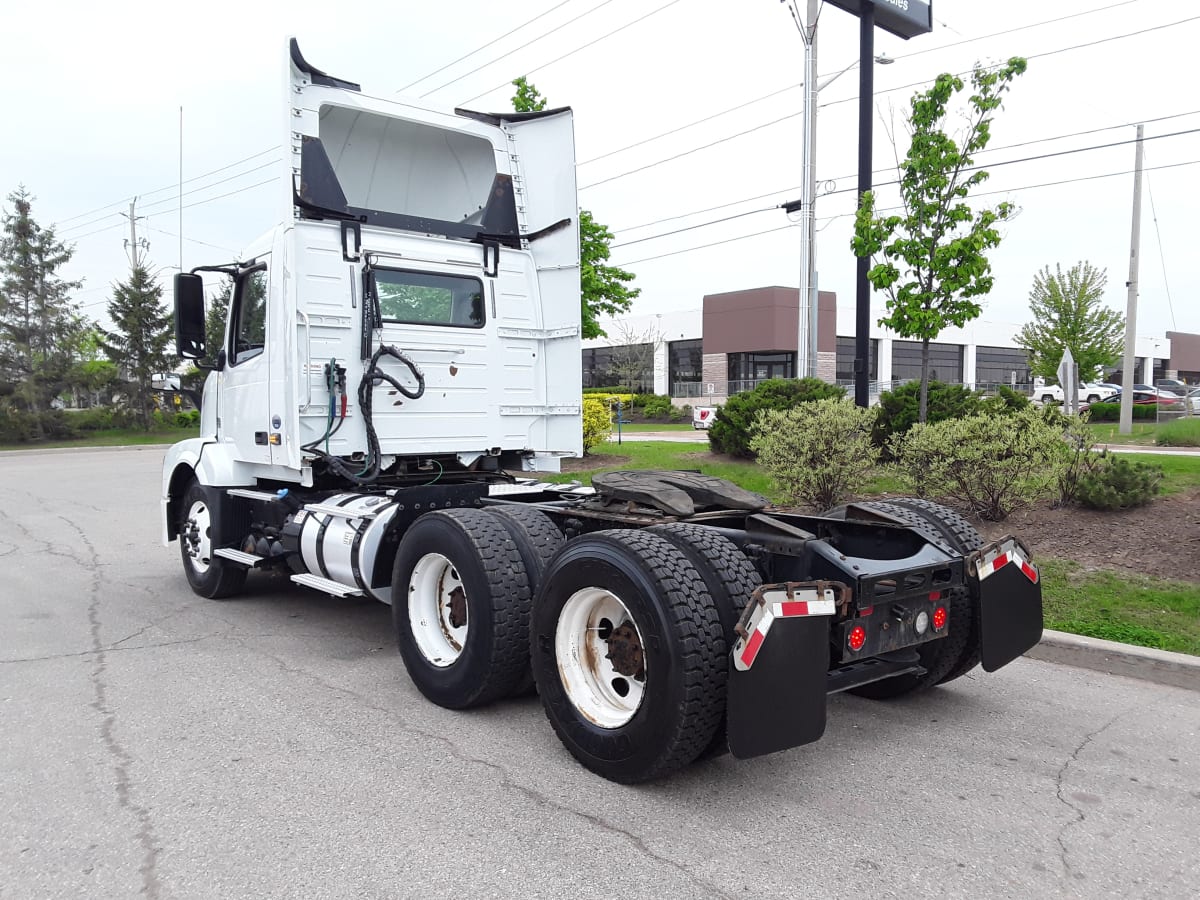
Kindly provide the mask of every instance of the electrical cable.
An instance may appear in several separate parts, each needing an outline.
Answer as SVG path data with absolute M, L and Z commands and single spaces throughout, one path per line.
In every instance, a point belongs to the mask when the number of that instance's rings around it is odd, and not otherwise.
M 1164 282 L 1164 287 L 1173 329 L 1178 327 L 1176 322 L 1165 260 L 1165 255 L 1160 228 L 1149 178 L 1146 176 L 1146 183 L 1159 252 Z
M 604 0 L 599 4 L 546 32 L 507 52 L 462 74 L 451 80 L 420 95 L 422 99 L 471 75 L 495 63 L 500 61 L 575 22 L 595 12 L 614 1 L 612 0 Z
M 550 66 L 598 43 L 680 2 L 680 0 L 670 0 L 667 3 L 637 18 L 554 59 L 535 67 L 525 70 L 524 75 L 527 76 Z M 495 86 L 462 102 L 462 105 L 472 102 L 510 83 L 506 81 Z

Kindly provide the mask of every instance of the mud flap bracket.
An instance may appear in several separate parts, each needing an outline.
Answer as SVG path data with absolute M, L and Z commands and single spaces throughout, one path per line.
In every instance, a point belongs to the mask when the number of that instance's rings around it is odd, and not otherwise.
M 1017 658 L 1039 642 L 1043 632 L 1043 612 L 1040 574 L 1032 562 L 1031 554 L 1020 540 L 1011 536 L 1005 536 L 972 553 L 967 560 L 967 580 L 979 626 L 982 668 L 988 672 L 993 672 Z

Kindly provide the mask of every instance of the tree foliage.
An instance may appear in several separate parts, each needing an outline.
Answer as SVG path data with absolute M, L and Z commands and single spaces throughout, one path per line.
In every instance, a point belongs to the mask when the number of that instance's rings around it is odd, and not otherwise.
M 1101 368 L 1115 364 L 1122 355 L 1125 323 L 1124 317 L 1114 310 L 1103 305 L 1103 296 L 1107 283 L 1106 272 L 1082 260 L 1064 273 L 1060 264 L 1052 271 L 1048 265 L 1036 274 L 1029 298 L 1031 321 L 1024 324 L 1015 341 L 1029 353 L 1031 373 L 1054 380 L 1065 349 L 1069 348 L 1079 368 L 1081 378 L 1091 380 Z
M 590 211 L 580 209 L 579 216 L 581 278 L 581 332 L 584 339 L 607 336 L 599 324 L 600 318 L 613 318 L 629 311 L 640 290 L 629 286 L 635 277 L 633 273 L 608 263 L 613 234 L 607 227 L 595 220 Z M 516 112 L 542 111 L 546 106 L 547 100 L 523 75 L 512 82 L 517 89 L 512 101 Z
M 172 316 L 162 301 L 162 291 L 144 265 L 136 265 L 125 282 L 114 285 L 112 298 L 108 304 L 108 314 L 114 326 L 112 331 L 105 331 L 102 346 L 109 358 L 121 370 L 126 389 L 144 427 L 149 428 L 152 420 L 153 396 L 152 378 L 154 374 L 169 371 L 172 363 L 167 349 L 172 336 Z
M 988 294 L 994 281 L 986 254 L 1001 242 L 1000 224 L 1012 216 L 1016 208 L 1005 201 L 992 208 L 974 209 L 966 202 L 971 190 L 988 179 L 988 173 L 974 166 L 974 157 L 990 143 L 992 123 L 1013 80 L 1026 70 L 1026 61 L 1016 56 L 997 68 L 976 67 L 971 76 L 965 130 L 955 136 L 946 133 L 953 99 L 967 87 L 962 78 L 948 73 L 940 75 L 932 87 L 913 96 L 909 118 L 911 141 L 906 157 L 899 163 L 901 214 L 880 215 L 873 192 L 865 192 L 857 212 L 852 247 L 857 256 L 875 260 L 867 276 L 875 289 L 887 293 L 887 314 L 879 322 L 906 338 L 922 341 L 922 366 L 919 420 L 926 421 L 929 345 L 947 326 L 963 326 L 983 311 L 976 298 Z
M 205 319 L 205 328 L 207 359 L 209 365 L 215 364 L 216 357 L 219 351 L 224 345 L 225 330 L 229 307 L 231 302 L 233 283 L 232 279 L 226 277 L 221 283 L 219 290 L 207 307 Z
M 0 238 L 0 382 L 10 386 L 12 401 L 31 415 L 49 409 L 51 401 L 66 387 L 73 360 L 70 347 L 83 324 L 69 299 L 69 293 L 79 287 L 79 282 L 63 280 L 56 272 L 72 258 L 73 250 L 58 240 L 53 227 L 44 228 L 37 223 L 32 212 L 32 196 L 22 185 L 7 197 L 13 211 L 4 210 Z

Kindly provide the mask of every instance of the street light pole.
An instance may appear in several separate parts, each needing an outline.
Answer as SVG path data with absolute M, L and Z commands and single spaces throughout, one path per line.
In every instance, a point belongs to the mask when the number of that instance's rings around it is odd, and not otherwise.
M 860 22 L 859 164 L 858 169 L 858 198 L 860 206 L 864 194 L 872 189 L 873 105 L 873 44 L 875 21 L 873 4 L 864 4 L 859 14 Z M 855 405 L 865 408 L 869 406 L 870 288 L 868 277 L 871 258 L 864 256 L 857 259 L 856 297 L 855 388 Z
M 816 185 L 815 162 L 817 79 L 817 34 L 818 0 L 808 0 L 806 24 L 800 29 L 804 45 L 802 168 L 801 203 L 801 253 L 796 378 L 814 376 L 816 372 L 817 340 L 817 310 L 818 300 L 813 277 L 815 259 L 813 238 L 815 222 L 814 202 Z

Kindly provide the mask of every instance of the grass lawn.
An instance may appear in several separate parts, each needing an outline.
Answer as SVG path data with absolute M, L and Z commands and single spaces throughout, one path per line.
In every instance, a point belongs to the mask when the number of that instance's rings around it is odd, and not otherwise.
M 626 424 L 621 426 L 622 432 L 657 432 L 680 431 L 689 431 L 693 430 L 693 426 L 689 423 L 636 423 L 632 424 Z M 617 434 L 615 424 L 613 434 Z
M 1200 585 L 1141 576 L 1098 571 L 1086 572 L 1073 562 L 1048 559 L 1040 561 L 1046 628 L 1153 648 L 1200 655 Z
M 1137 444 L 1150 446 L 1154 445 L 1160 423 L 1145 421 L 1134 421 L 1132 425 L 1131 435 L 1123 435 L 1119 433 L 1119 422 L 1101 422 L 1089 423 L 1087 427 L 1091 431 L 1093 439 L 1097 444 L 1131 445 Z
M 180 428 L 174 427 L 146 432 L 140 429 L 108 429 L 89 432 L 77 439 L 31 443 L 0 444 L 0 450 L 51 449 L 57 448 L 157 444 L 169 444 L 186 439 L 199 436 L 199 425 L 189 428 Z
M 1151 454 L 1130 453 L 1122 455 L 1131 460 L 1155 465 L 1161 468 L 1165 474 L 1161 486 L 1161 494 L 1173 494 L 1200 488 L 1200 457 L 1192 456 L 1178 456 L 1162 454 Z
M 1161 446 L 1188 447 L 1200 447 L 1200 418 L 1194 417 L 1179 418 L 1162 424 L 1156 436 L 1157 443 Z

